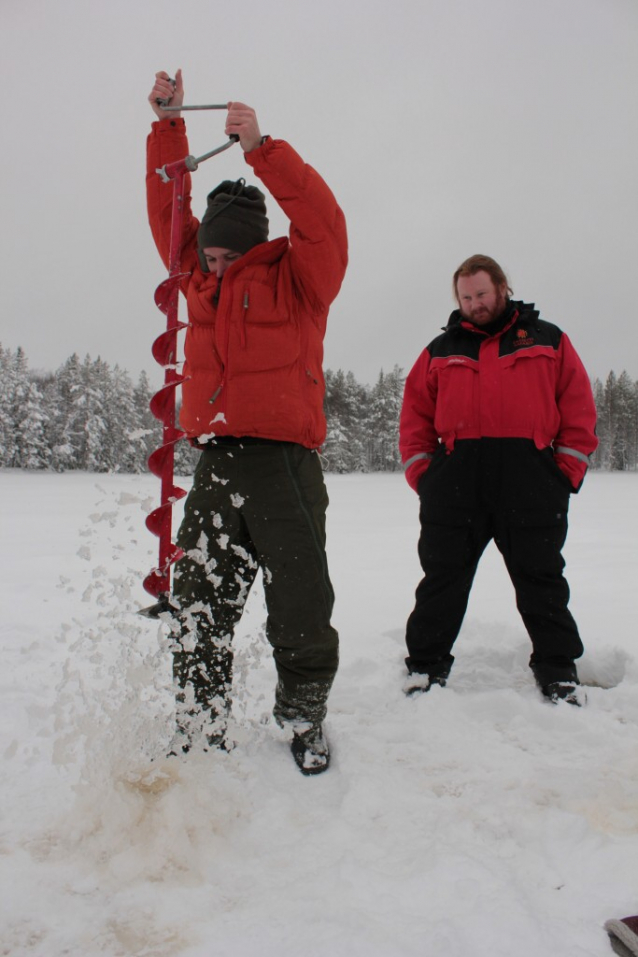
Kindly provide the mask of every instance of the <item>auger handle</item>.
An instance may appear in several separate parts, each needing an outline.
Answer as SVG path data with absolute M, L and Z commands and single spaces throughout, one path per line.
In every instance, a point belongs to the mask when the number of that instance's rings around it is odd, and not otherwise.
M 222 110 L 227 109 L 227 103 L 219 104 L 195 105 L 169 106 L 170 101 L 156 98 L 156 102 L 164 111 L 173 111 L 178 112 L 183 110 L 188 111 L 211 110 Z M 230 139 L 234 142 L 238 142 L 240 137 L 236 134 L 231 134 Z M 169 78 L 169 82 L 175 87 L 176 83 L 175 79 Z
M 179 112 L 183 110 L 220 110 L 227 109 L 227 104 L 219 104 L 176 106 L 170 106 L 169 101 L 156 98 L 156 102 L 163 110 Z M 238 134 L 230 134 L 228 142 L 220 147 L 198 158 L 191 156 L 187 157 L 187 166 L 189 170 L 194 171 L 197 169 L 199 163 L 225 150 L 235 143 L 240 141 Z M 169 79 L 173 86 L 175 86 L 175 79 Z
M 161 108 L 166 111 L 199 110 L 220 110 L 227 109 L 227 104 L 190 105 L 174 106 L 169 106 L 168 101 L 164 101 L 157 99 L 156 101 Z

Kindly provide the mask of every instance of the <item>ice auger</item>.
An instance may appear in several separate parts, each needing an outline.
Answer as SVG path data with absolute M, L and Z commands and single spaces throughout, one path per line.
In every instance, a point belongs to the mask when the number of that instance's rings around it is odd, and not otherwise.
M 160 505 L 148 514 L 146 521 L 147 528 L 159 538 L 159 563 L 144 579 L 143 586 L 157 600 L 155 604 L 141 611 L 143 615 L 156 618 L 163 612 L 170 612 L 170 579 L 171 567 L 184 553 L 172 540 L 172 505 L 187 493 L 174 484 L 174 446 L 185 434 L 176 426 L 176 390 L 185 380 L 178 370 L 177 347 L 177 334 L 188 325 L 178 320 L 178 310 L 180 283 L 190 274 L 181 272 L 181 244 L 184 202 L 184 179 L 187 173 L 196 171 L 200 163 L 232 146 L 239 138 L 234 134 L 223 145 L 197 158 L 190 155 L 181 160 L 166 165 L 156 171 L 165 183 L 173 181 L 173 194 L 168 277 L 156 289 L 154 298 L 157 306 L 167 317 L 166 329 L 154 342 L 152 348 L 153 357 L 164 370 L 164 385 L 152 398 L 150 404 L 151 413 L 163 424 L 162 445 L 153 451 L 148 460 L 149 469 L 161 482 Z M 171 107 L 163 100 L 160 104 L 164 110 L 216 110 L 227 109 L 227 104 Z

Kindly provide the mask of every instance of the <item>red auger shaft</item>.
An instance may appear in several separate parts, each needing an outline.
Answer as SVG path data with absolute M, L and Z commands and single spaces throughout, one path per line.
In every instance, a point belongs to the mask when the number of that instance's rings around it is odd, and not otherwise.
M 146 517 L 147 529 L 159 537 L 159 563 L 145 578 L 143 584 L 146 591 L 158 599 L 158 604 L 140 613 L 157 618 L 160 610 L 169 606 L 171 567 L 184 553 L 172 540 L 172 505 L 187 493 L 174 484 L 174 446 L 185 434 L 176 426 L 176 390 L 186 379 L 177 372 L 177 333 L 188 325 L 178 321 L 178 309 L 180 284 L 190 274 L 181 272 L 181 251 L 184 202 L 184 180 L 188 172 L 196 171 L 200 163 L 234 145 L 238 138 L 234 133 L 223 145 L 199 157 L 187 156 L 183 159 L 166 165 L 156 171 L 165 182 L 173 181 L 173 195 L 168 278 L 158 286 L 155 292 L 155 302 L 167 318 L 166 330 L 153 343 L 152 352 L 155 359 L 165 370 L 164 385 L 151 399 L 150 407 L 153 415 L 163 423 L 162 445 L 150 454 L 148 461 L 150 471 L 161 480 L 161 504 Z M 228 107 L 224 104 L 195 107 L 180 107 L 186 109 L 220 110 Z M 179 109 L 163 104 L 164 109 Z
M 150 471 L 161 480 L 160 505 L 147 516 L 146 523 L 148 529 L 159 538 L 159 563 L 143 581 L 144 589 L 158 599 L 168 599 L 170 592 L 170 568 L 183 554 L 182 550 L 172 542 L 172 505 L 187 493 L 174 484 L 174 446 L 185 434 L 176 427 L 176 389 L 185 379 L 177 372 L 177 333 L 187 325 L 178 321 L 178 311 L 180 284 L 187 274 L 181 273 L 181 246 L 184 200 L 184 181 L 187 171 L 186 159 L 164 166 L 163 177 L 173 181 L 173 196 L 168 278 L 157 287 L 155 294 L 156 305 L 167 317 L 166 331 L 153 342 L 152 352 L 155 359 L 164 369 L 164 385 L 153 397 L 150 404 L 152 414 L 163 423 L 162 445 L 151 454 L 148 461 Z

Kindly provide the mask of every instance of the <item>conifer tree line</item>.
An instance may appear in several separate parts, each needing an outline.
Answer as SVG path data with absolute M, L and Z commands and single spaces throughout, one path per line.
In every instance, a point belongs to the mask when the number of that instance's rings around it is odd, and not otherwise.
M 75 353 L 54 373 L 31 372 L 22 348 L 13 352 L 0 346 L 0 467 L 101 472 L 145 472 L 149 453 L 161 443 L 161 427 L 148 408 L 153 391 L 144 372 L 135 383 L 127 371 L 88 356 L 82 361 Z M 398 424 L 404 385 L 403 370 L 396 365 L 391 372 L 381 371 L 374 386 L 359 383 L 352 372 L 326 370 L 325 408 L 328 426 L 327 439 L 321 451 L 324 468 L 331 472 L 399 471 L 402 467 L 398 450 Z M 598 413 L 598 435 L 600 444 L 591 461 L 592 468 L 624 471 L 638 469 L 638 383 L 625 372 L 618 375 L 611 371 L 604 383 L 597 378 L 592 385 Z M 192 473 L 199 454 L 185 442 L 176 444 L 175 472 L 184 476 Z
M 151 450 L 158 444 L 159 428 L 148 407 L 152 392 L 145 373 L 135 385 L 127 372 L 116 366 L 112 368 L 100 359 L 92 360 L 88 355 L 82 362 L 75 353 L 53 374 L 30 373 L 24 351 L 19 348 L 13 353 L 0 345 L 0 466 L 12 468 L 66 470 L 142 472 L 147 469 L 146 461 Z

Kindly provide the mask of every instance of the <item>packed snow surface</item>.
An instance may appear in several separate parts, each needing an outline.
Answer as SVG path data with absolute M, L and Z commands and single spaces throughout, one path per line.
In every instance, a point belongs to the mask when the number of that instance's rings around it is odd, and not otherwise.
M 329 556 L 343 654 L 326 724 L 334 758 L 327 774 L 305 779 L 293 764 L 286 738 L 270 719 L 276 673 L 263 631 L 265 612 L 260 584 L 252 591 L 237 642 L 232 751 L 162 760 L 171 729 L 170 664 L 163 627 L 135 614 L 148 600 L 139 583 L 156 561 L 156 542 L 144 528 L 144 514 L 158 502 L 159 482 L 148 476 L 24 473 L 0 472 L 2 542 L 2 718 L 0 954 L 15 957 L 386 957 L 610 957 L 603 922 L 638 912 L 638 675 L 636 635 L 638 580 L 638 474 L 591 474 L 573 503 L 566 556 L 573 606 L 587 650 L 579 669 L 589 698 L 584 708 L 542 701 L 527 666 L 530 649 L 499 554 L 491 545 L 481 562 L 449 685 L 412 700 L 403 695 L 403 630 L 417 581 L 418 502 L 401 475 L 329 475 Z

